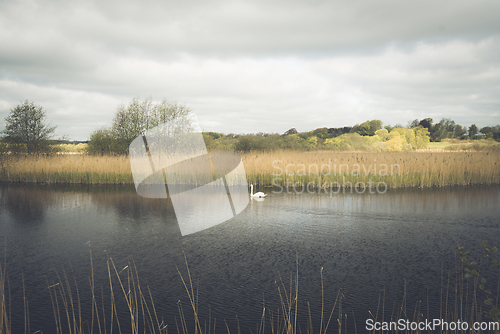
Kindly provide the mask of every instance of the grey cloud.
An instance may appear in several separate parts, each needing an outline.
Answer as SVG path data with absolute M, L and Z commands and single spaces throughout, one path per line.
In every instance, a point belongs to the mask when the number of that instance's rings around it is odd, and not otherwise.
M 2 7 L 4 28 L 22 42 L 33 42 L 29 37 L 40 36 L 42 41 L 53 36 L 59 36 L 63 48 L 71 48 L 73 39 L 91 47 L 96 45 L 121 54 L 133 50 L 147 54 L 178 52 L 205 53 L 224 56 L 231 54 L 275 55 L 292 53 L 355 52 L 373 47 L 378 49 L 391 43 L 409 43 L 460 38 L 476 40 L 497 34 L 500 29 L 500 24 L 496 13 L 500 11 L 500 4 L 492 1 L 466 2 L 405 1 L 349 2 L 319 1 L 315 2 L 293 1 L 210 2 L 202 1 L 174 2 L 156 1 L 134 2 L 82 2 L 42 1 L 20 5 L 16 2 L 6 2 Z
M 343 126 L 373 118 L 392 123 L 406 123 L 409 119 L 428 117 L 454 117 L 457 122 L 468 126 L 472 121 L 485 125 L 493 125 L 498 118 L 500 67 L 499 59 L 500 3 L 492 1 L 465 2 L 405 1 L 350 2 L 330 1 L 250 1 L 242 2 L 190 0 L 185 2 L 150 0 L 141 2 L 119 1 L 0 1 L 0 119 L 21 100 L 30 99 L 45 106 L 58 131 L 75 139 L 87 139 L 92 130 L 110 122 L 118 103 L 127 103 L 134 97 L 165 98 L 186 104 L 197 112 L 206 130 L 225 132 L 282 132 L 293 126 L 304 132 L 320 126 Z

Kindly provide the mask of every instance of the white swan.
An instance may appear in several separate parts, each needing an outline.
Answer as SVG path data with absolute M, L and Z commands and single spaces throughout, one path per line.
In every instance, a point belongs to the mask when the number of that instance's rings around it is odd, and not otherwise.
M 267 196 L 266 194 L 262 192 L 258 192 L 254 194 L 253 191 L 253 184 L 251 184 L 251 197 L 262 198 Z

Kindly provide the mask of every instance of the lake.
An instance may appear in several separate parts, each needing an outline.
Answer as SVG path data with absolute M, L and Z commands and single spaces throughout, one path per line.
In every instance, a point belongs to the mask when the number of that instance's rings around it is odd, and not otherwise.
M 442 295 L 450 275 L 452 282 L 457 268 L 457 245 L 471 250 L 471 258 L 480 259 L 482 241 L 487 239 L 492 246 L 500 246 L 500 186 L 490 186 L 389 190 L 383 194 L 358 193 L 320 194 L 279 192 L 275 189 L 256 189 L 268 193 L 268 197 L 261 201 L 252 200 L 241 214 L 221 224 L 197 233 L 182 236 L 169 200 L 140 198 L 131 186 L 65 186 L 0 184 L 0 243 L 10 291 L 13 332 L 24 332 L 23 285 L 28 300 L 31 331 L 55 332 L 54 315 L 48 286 L 57 283 L 57 273 L 78 284 L 84 320 L 91 320 L 90 296 L 91 250 L 96 293 L 100 301 L 102 288 L 105 306 L 109 304 L 109 282 L 106 261 L 111 258 L 119 271 L 129 265 L 120 275 L 126 278 L 126 273 L 135 262 L 142 289 L 150 288 L 158 315 L 168 326 L 169 332 L 176 332 L 175 317 L 179 321 L 178 300 L 182 303 L 189 321 L 189 301 L 177 269 L 186 277 L 185 255 L 194 282 L 199 288 L 199 309 L 201 319 L 217 318 L 217 332 L 226 331 L 224 319 L 232 330 L 239 324 L 243 333 L 256 332 L 265 305 L 267 315 L 272 310 L 275 315 L 280 305 L 278 290 L 280 275 L 287 288 L 298 267 L 299 287 L 299 325 L 305 331 L 309 301 L 314 329 L 319 327 L 321 307 L 321 270 L 323 275 L 325 296 L 325 311 L 328 315 L 340 288 L 342 293 L 342 313 L 347 314 L 348 324 L 361 332 L 366 319 L 376 313 L 382 293 L 386 318 L 395 313 L 404 300 L 411 314 L 417 306 L 426 317 L 438 316 L 443 306 Z M 128 320 L 123 305 L 123 293 L 116 288 L 115 295 L 124 329 Z

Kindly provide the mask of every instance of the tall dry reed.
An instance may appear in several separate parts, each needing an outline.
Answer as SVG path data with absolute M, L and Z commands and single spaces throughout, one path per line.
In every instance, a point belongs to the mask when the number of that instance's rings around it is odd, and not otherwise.
M 156 333 L 160 334 L 169 332 L 201 334 L 243 332 L 238 323 L 231 322 L 231 328 L 225 319 L 217 328 L 217 319 L 212 317 L 209 312 L 207 320 L 200 312 L 198 285 L 194 283 L 186 258 L 186 267 L 184 275 L 177 269 L 189 299 L 188 314 L 179 300 L 178 305 L 178 317 L 175 317 L 175 327 L 169 327 L 158 312 L 149 288 L 141 285 L 136 267 L 133 261 L 123 268 L 117 268 L 110 257 L 107 261 L 108 283 L 107 281 L 109 303 L 104 302 L 103 287 L 97 288 L 103 282 L 97 282 L 94 276 L 92 252 L 90 252 L 91 273 L 88 280 L 91 296 L 91 313 L 86 312 L 88 319 L 82 315 L 82 306 L 81 289 L 77 284 L 75 278 L 70 279 L 64 270 L 62 276 L 56 272 L 55 280 L 47 281 L 48 292 L 51 301 L 57 333 L 81 334 L 86 333 L 138 333 Z M 305 303 L 299 293 L 299 262 L 297 257 L 296 271 L 290 274 L 289 282 L 285 281 L 279 273 L 279 280 L 275 282 L 279 298 L 279 304 L 277 308 L 263 306 L 256 333 L 260 334 L 337 333 L 351 333 L 366 332 L 366 328 L 359 328 L 353 312 L 343 307 L 344 295 L 341 290 L 332 295 L 330 291 L 326 291 L 323 282 L 323 267 L 320 271 L 321 298 L 313 302 L 320 305 L 321 313 L 314 315 L 318 322 L 313 321 L 309 300 Z M 466 322 L 470 324 L 483 321 L 491 321 L 486 316 L 486 307 L 479 292 L 479 284 L 483 284 L 478 278 L 468 280 L 463 262 L 458 261 L 454 269 L 446 273 L 442 269 L 441 280 L 440 311 L 439 318 L 447 322 Z M 398 302 L 385 300 L 385 291 L 380 291 L 377 309 L 368 310 L 369 318 L 375 322 L 397 322 L 399 318 L 417 323 L 430 319 L 429 308 L 429 295 L 426 302 L 407 300 L 405 281 L 402 300 Z M 10 302 L 4 293 L 5 283 L 5 266 L 0 272 L 0 333 L 11 334 L 9 307 Z M 25 314 L 25 333 L 31 333 L 26 294 L 24 292 Z M 387 333 L 424 333 L 419 330 L 396 330 L 383 331 Z M 325 299 L 328 295 L 335 298 L 331 309 L 325 308 Z M 308 319 L 304 322 L 299 321 L 299 314 L 305 310 Z M 473 331 L 442 330 L 441 333 L 468 333 Z M 125 308 L 120 311 L 116 304 L 120 300 L 125 302 Z M 474 333 L 490 333 L 480 330 Z M 393 304 L 392 311 L 386 306 Z
M 261 186 L 283 185 L 299 183 L 310 183 L 312 187 L 334 185 L 351 182 L 354 186 L 358 181 L 365 184 L 383 182 L 389 187 L 424 187 L 500 183 L 500 152 L 384 152 L 380 153 L 358 152 L 331 152 L 325 151 L 309 152 L 287 151 L 275 151 L 271 152 L 252 152 L 242 154 L 248 183 Z M 52 183 L 111 184 L 133 184 L 133 179 L 128 157 L 123 156 L 57 155 L 59 156 L 23 157 L 12 158 L 7 165 L 0 169 L 0 181 Z
M 9 300 L 8 291 L 6 291 L 6 281 L 5 264 L 2 269 L 2 266 L 0 262 L 0 333 L 4 333 L 9 334 L 11 333 L 10 314 L 9 309 Z
M 481 184 L 500 184 L 500 152 L 448 152 L 444 153 L 412 152 L 375 153 L 361 152 L 310 152 L 276 151 L 274 152 L 252 152 L 242 156 L 249 182 L 263 186 L 292 184 L 297 183 L 313 183 L 317 185 L 321 185 L 338 182 L 340 184 L 349 182 L 353 183 L 384 182 L 390 187 L 424 187 Z
M 144 289 L 141 285 L 134 261 L 120 270 L 115 265 L 112 259 L 108 258 L 107 263 L 109 294 L 109 310 L 105 306 L 103 287 L 97 288 L 94 275 L 92 252 L 90 252 L 91 266 L 91 275 L 89 279 L 91 298 L 91 314 L 90 319 L 85 319 L 82 315 L 82 308 L 80 296 L 80 290 L 75 280 L 70 280 L 64 270 L 62 275 L 56 272 L 57 279 L 47 282 L 51 302 L 53 311 L 57 334 L 110 333 L 122 333 L 124 326 L 133 334 L 146 333 L 160 334 L 167 333 L 167 327 L 158 316 L 149 286 Z M 118 313 L 116 299 L 124 299 L 126 304 L 126 313 Z M 115 294 L 116 290 L 120 291 Z
M 104 184 L 128 184 L 133 183 L 129 158 L 125 156 L 102 156 L 80 155 L 57 155 L 53 156 L 20 156 L 12 158 L 7 166 L 0 170 L 0 181 L 21 182 L 52 183 Z

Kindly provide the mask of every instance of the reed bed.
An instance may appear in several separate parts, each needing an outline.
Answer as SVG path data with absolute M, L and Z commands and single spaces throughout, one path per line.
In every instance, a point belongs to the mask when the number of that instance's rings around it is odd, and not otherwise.
M 380 182 L 385 183 L 389 188 L 412 187 L 427 187 L 481 184 L 500 184 L 500 152 L 445 152 L 441 153 L 415 152 L 372 153 L 364 152 L 306 152 L 278 151 L 276 152 L 255 152 L 242 155 L 249 183 L 264 186 L 272 185 L 277 186 L 309 185 L 313 188 L 320 186 L 327 187 L 335 187 L 367 185 L 373 182 L 373 187 Z
M 311 188 L 346 187 L 375 186 L 379 184 L 392 188 L 411 187 L 435 187 L 480 184 L 488 185 L 500 183 L 500 151 L 482 152 L 390 152 L 373 153 L 367 152 L 339 152 L 319 151 L 313 152 L 283 151 L 259 152 L 242 153 L 248 183 L 260 186 L 296 186 L 307 185 Z M 36 157 L 32 156 L 13 158 L 0 169 L 0 181 L 17 182 L 98 184 L 133 184 L 133 179 L 128 156 L 57 155 Z
M 86 184 L 129 184 L 133 183 L 133 179 L 130 165 L 129 158 L 125 156 L 102 156 L 80 155 L 58 155 L 50 156 L 21 156 L 13 157 L 8 163 L 0 172 L 0 181 L 19 182 L 46 183 L 63 183 Z

